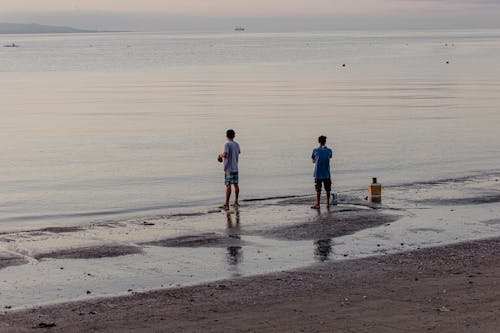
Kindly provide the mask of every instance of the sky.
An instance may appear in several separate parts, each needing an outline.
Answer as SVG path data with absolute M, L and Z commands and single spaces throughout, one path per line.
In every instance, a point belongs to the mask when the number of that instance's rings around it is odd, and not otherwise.
M 253 25 L 261 29 L 293 30 L 341 28 L 345 29 L 370 28 L 475 28 L 500 27 L 500 0 L 17 0 L 0 2 L 0 21 L 65 25 L 95 29 L 153 30 L 186 29 L 190 28 L 197 29 L 209 28 L 218 29 L 232 24 Z

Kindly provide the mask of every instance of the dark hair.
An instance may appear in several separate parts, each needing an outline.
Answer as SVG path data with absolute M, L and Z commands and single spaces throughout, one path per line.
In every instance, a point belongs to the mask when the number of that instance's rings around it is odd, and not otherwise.
M 327 137 L 322 135 L 323 136 L 319 136 L 318 141 L 321 145 L 325 145 L 326 143 Z
M 228 129 L 226 132 L 226 137 L 230 139 L 234 139 L 235 135 L 235 131 L 231 129 Z

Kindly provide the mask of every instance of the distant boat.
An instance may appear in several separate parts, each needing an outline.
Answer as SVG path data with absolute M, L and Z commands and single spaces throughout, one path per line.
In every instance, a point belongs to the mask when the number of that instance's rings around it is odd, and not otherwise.
M 245 28 L 241 26 L 237 26 L 233 29 L 236 31 L 245 31 Z
M 17 44 L 14 43 L 10 44 L 4 45 L 4 47 L 16 48 L 19 47 Z

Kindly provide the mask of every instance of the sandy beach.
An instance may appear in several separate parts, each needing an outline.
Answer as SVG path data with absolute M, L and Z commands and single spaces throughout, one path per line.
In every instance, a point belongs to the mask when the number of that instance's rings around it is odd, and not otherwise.
M 238 212 L 227 214 L 220 211 L 190 212 L 126 221 L 116 224 L 103 223 L 74 227 L 7 232 L 0 235 L 2 284 L 0 332 L 29 332 L 33 331 L 76 332 L 100 331 L 105 332 L 368 332 L 432 331 L 441 332 L 494 332 L 499 325 L 500 301 L 500 268 L 498 254 L 500 239 L 499 184 L 497 171 L 468 177 L 386 187 L 383 205 L 371 204 L 364 200 L 362 190 L 342 193 L 339 205 L 316 212 L 309 208 L 312 197 L 277 198 L 244 203 Z M 172 225 L 182 226 L 182 230 L 171 233 Z M 147 281 L 135 288 L 131 281 Z M 214 258 L 224 257 L 220 267 Z M 213 260 L 205 267 L 202 260 Z
M 114 332 L 339 332 L 495 332 L 500 324 L 500 261 L 498 254 L 500 238 L 426 249 L 399 254 L 313 266 L 302 270 L 231 280 L 172 290 L 164 290 L 121 297 L 35 308 L 1 315 L 1 332 L 32 332 L 34 328 L 45 325 L 56 326 L 36 331 L 65 332 L 87 332 L 91 331 Z

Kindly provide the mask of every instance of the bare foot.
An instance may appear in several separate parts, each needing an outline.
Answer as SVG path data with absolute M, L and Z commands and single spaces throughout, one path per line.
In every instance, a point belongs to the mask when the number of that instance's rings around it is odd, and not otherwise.
M 313 209 L 320 209 L 320 205 L 315 205 L 310 207 Z
M 239 207 L 239 203 L 237 201 L 233 203 L 234 208 L 235 207 Z

